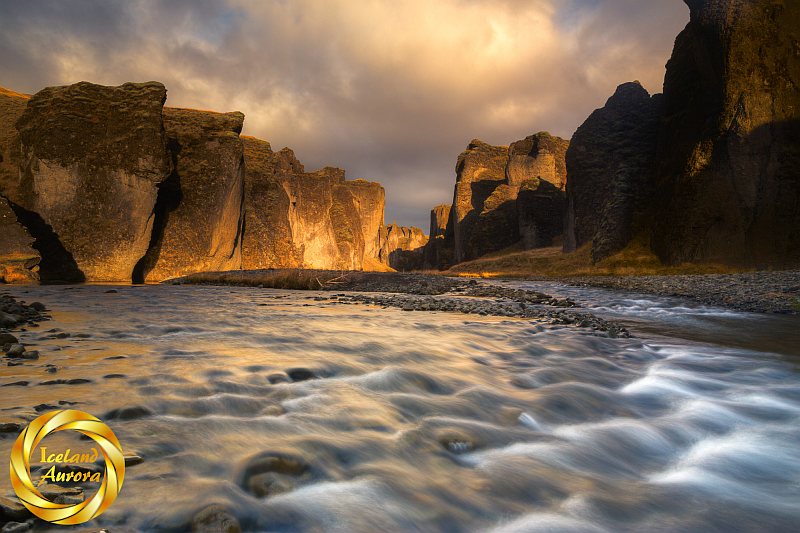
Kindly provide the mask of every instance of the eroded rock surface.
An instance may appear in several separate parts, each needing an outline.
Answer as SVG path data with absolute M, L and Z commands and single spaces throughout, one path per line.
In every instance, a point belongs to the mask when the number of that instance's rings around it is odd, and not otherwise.
M 636 230 L 634 219 L 649 208 L 648 204 L 661 110 L 661 95 L 651 96 L 637 81 L 620 85 L 602 108 L 595 110 L 577 130 L 566 153 L 566 163 L 568 171 L 566 228 L 564 248 L 569 253 L 591 241 L 593 260 L 597 261 L 621 249 L 629 242 Z
M 34 240 L 23 226 L 19 223 L 15 214 L 6 200 L 0 198 L 0 282 L 33 281 L 38 280 L 38 264 L 41 258 L 39 253 L 32 247 Z
M 42 276 L 101 281 L 129 281 L 136 264 L 147 251 L 153 224 L 157 187 L 170 173 L 171 167 L 162 120 L 162 109 L 167 90 L 159 83 L 128 83 L 118 87 L 108 87 L 82 82 L 71 86 L 47 88 L 32 96 L 16 124 L 21 145 L 21 176 L 15 200 L 32 220 L 23 220 L 27 227 L 37 226 L 43 235 L 33 235 L 39 240 L 46 238 L 53 241 L 50 245 L 65 250 L 65 256 L 55 264 L 42 264 Z
M 273 153 L 269 143 L 245 137 L 246 182 L 245 207 L 246 216 L 243 255 L 244 269 L 291 267 L 346 269 L 362 270 L 366 259 L 377 258 L 379 228 L 383 221 L 384 197 L 383 188 L 378 184 L 362 180 L 346 181 L 344 171 L 330 166 L 314 172 L 307 172 L 289 148 Z
M 245 116 L 240 112 L 224 113 L 186 109 L 164 108 L 164 124 L 168 139 L 168 145 L 175 162 L 174 172 L 160 186 L 154 231 L 148 255 L 139 266 L 136 276 L 145 281 L 159 281 L 193 272 L 241 269 L 242 259 L 241 255 L 244 187 L 244 161 L 242 141 L 239 137 Z
M 424 251 L 424 262 L 423 267 L 427 269 L 443 269 L 452 264 L 453 256 L 453 230 L 450 216 L 451 214 L 451 206 L 447 204 L 441 204 L 432 209 L 430 215 L 430 220 L 429 239 Z
M 569 142 L 542 131 L 505 147 L 490 145 L 475 139 L 459 157 L 456 168 L 457 180 L 450 216 L 452 220 L 452 254 L 448 253 L 449 228 L 445 233 L 444 238 L 432 241 L 427 262 L 432 266 L 440 267 L 451 258 L 454 264 L 511 246 L 521 240 L 525 247 L 549 246 L 555 236 L 559 235 L 563 226 L 563 191 L 567 174 L 564 159 Z M 525 190 L 525 200 L 521 203 L 517 201 L 520 190 Z
M 403 271 L 422 269 L 424 260 L 424 249 L 429 239 L 420 228 L 400 226 L 394 223 L 381 228 L 379 241 L 381 246 L 379 256 L 380 261 L 396 270 Z
M 760 266 L 783 266 L 800 263 L 800 75 L 800 49 L 798 33 L 800 26 L 800 3 L 792 1 L 752 0 L 689 0 L 690 22 L 677 38 L 664 83 L 665 118 L 658 150 L 658 195 L 662 200 L 652 238 L 655 252 L 667 263 L 690 261 L 714 261 Z

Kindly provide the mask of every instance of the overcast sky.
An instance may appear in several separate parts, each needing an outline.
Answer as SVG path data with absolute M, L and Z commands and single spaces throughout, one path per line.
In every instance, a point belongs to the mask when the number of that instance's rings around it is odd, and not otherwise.
M 0 86 L 29 94 L 49 85 L 62 85 L 84 80 L 113 86 L 129 81 L 161 80 L 168 88 L 168 105 L 225 111 L 238 110 L 246 114 L 244 133 L 269 140 L 275 150 L 289 145 L 309 170 L 328 165 L 346 168 L 348 179 L 365 178 L 383 183 L 387 194 L 386 220 L 422 227 L 427 233 L 430 207 L 452 201 L 455 158 L 473 138 L 504 145 L 543 129 L 567 139 L 594 108 L 601 107 L 619 83 L 639 79 L 650 92 L 659 92 L 675 36 L 688 21 L 688 8 L 679 0 L 304 0 L 163 0 L 1 0 L 0 5 Z

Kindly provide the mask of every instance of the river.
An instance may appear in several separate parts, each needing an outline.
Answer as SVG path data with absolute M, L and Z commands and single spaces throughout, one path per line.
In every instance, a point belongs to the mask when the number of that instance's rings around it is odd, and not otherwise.
M 185 286 L 35 286 L 4 289 L 18 298 L 45 303 L 54 318 L 18 336 L 41 351 L 41 359 L 18 366 L 0 366 L 0 386 L 0 404 L 0 420 L 30 420 L 42 411 L 67 405 L 99 416 L 113 429 L 126 451 L 144 457 L 144 462 L 128 468 L 120 498 L 91 525 L 115 531 L 185 531 L 195 512 L 212 503 L 226 507 L 246 531 L 721 531 L 798 531 L 800 518 L 800 316 L 756 315 L 688 303 L 682 300 L 531 282 L 508 283 L 572 298 L 605 319 L 623 322 L 633 338 L 607 338 L 573 326 L 554 326 L 530 320 L 439 312 L 416 312 L 316 299 L 317 293 L 244 288 Z M 255 474 L 266 456 L 283 461 L 265 480 Z M 0 458 L 8 458 L 15 435 L 0 438 Z M 9 478 L 1 476 L 0 495 L 11 492 Z M 287 369 L 296 381 L 284 382 Z

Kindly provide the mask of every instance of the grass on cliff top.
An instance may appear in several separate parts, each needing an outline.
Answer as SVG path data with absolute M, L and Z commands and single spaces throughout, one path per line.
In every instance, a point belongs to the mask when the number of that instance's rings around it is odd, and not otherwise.
M 563 253 L 560 246 L 526 251 L 511 248 L 454 266 L 443 274 L 470 277 L 559 277 L 657 275 L 712 274 L 738 272 L 743 270 L 720 264 L 698 264 L 690 263 L 672 266 L 663 265 L 644 243 L 634 242 L 620 252 L 596 264 L 592 264 L 590 246 L 586 245 L 575 252 L 567 254 Z
M 295 269 L 277 269 L 275 270 L 241 271 L 211 272 L 203 272 L 191 274 L 180 278 L 183 282 L 193 284 L 216 284 L 298 290 L 318 290 L 329 285 L 343 274 L 333 271 L 326 271 Z

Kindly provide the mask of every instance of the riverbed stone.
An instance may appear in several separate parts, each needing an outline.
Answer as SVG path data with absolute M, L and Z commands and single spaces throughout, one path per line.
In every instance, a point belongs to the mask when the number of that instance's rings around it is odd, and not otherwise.
M 191 531 L 194 533 L 241 533 L 241 527 L 235 516 L 226 508 L 219 504 L 213 504 L 196 513 L 192 519 L 191 524 Z

